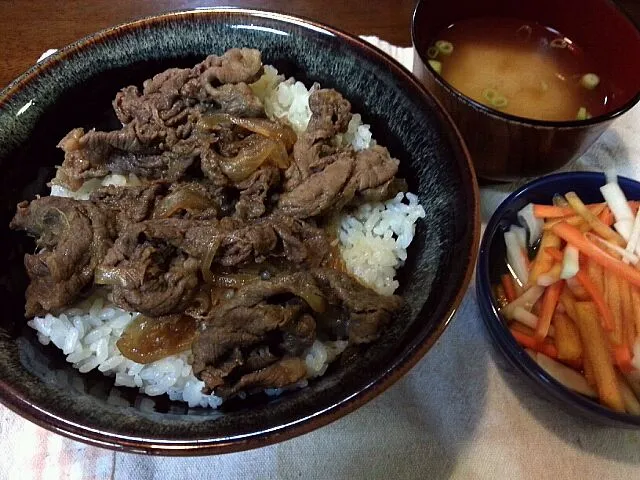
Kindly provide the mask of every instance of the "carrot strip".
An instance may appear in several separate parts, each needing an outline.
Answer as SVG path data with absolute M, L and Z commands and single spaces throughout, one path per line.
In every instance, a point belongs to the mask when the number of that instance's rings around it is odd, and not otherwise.
M 533 337 L 512 328 L 510 328 L 511 333 L 518 343 L 522 346 L 544 354 L 552 358 L 557 359 L 557 350 L 555 346 L 551 344 L 544 342 L 537 342 Z
M 539 342 L 543 341 L 547 337 L 552 318 L 554 313 L 561 293 L 564 286 L 564 281 L 558 281 L 547 288 L 543 295 L 540 315 L 534 336 L 534 339 Z
M 620 297 L 621 301 L 622 325 L 622 329 L 621 334 L 623 343 L 631 348 L 635 339 L 635 325 L 633 317 L 633 309 L 631 295 L 631 287 L 628 282 L 619 280 Z
M 583 351 L 578 330 L 573 320 L 567 315 L 556 313 L 553 317 L 553 326 L 555 330 L 555 345 L 558 351 L 558 359 L 564 361 L 577 361 L 582 357 Z
M 576 299 L 580 301 L 584 301 L 589 300 L 590 297 L 584 288 L 580 283 L 577 278 L 573 277 L 566 280 L 566 284 L 568 288 Z
M 606 271 L 604 276 L 605 290 L 605 302 L 609 307 L 613 316 L 614 322 L 613 329 L 610 333 L 610 339 L 614 345 L 620 345 L 623 343 L 622 330 L 622 317 L 620 287 L 618 280 L 611 271 Z
M 504 289 L 505 295 L 509 303 L 513 301 L 517 298 L 516 291 L 513 283 L 512 276 L 508 274 L 501 275 L 501 282 Z
M 558 218 L 573 215 L 575 211 L 570 207 L 563 207 L 551 205 L 533 204 L 533 210 L 534 216 L 538 218 Z M 598 215 L 606 205 L 602 202 L 597 204 L 590 204 L 586 206 L 590 211 L 598 212 L 594 215 Z
M 592 365 L 589 358 L 586 354 L 583 354 L 583 365 L 584 375 L 587 382 L 592 388 L 596 388 L 596 384 Z
M 568 217 L 563 217 L 556 219 L 548 220 L 544 223 L 543 230 L 545 231 L 550 230 L 555 224 L 563 221 L 568 223 L 578 228 L 581 228 L 581 226 L 586 224 L 584 220 L 581 216 L 577 215 L 573 215 Z
M 584 204 L 575 192 L 569 192 L 564 196 L 570 205 L 577 213 L 583 217 L 594 231 L 603 238 L 619 245 L 625 246 L 626 242 L 622 236 L 600 221 L 597 216 L 592 213 Z
M 577 248 L 591 259 L 620 276 L 624 278 L 634 285 L 640 287 L 640 271 L 629 265 L 609 255 L 590 241 L 576 228 L 564 223 L 555 224 L 552 230 L 556 235 Z
M 561 244 L 561 242 L 557 235 L 556 235 L 550 231 L 545 231 L 542 235 L 539 249 L 534 261 L 533 261 L 529 275 L 529 283 L 532 285 L 536 284 L 538 276 L 543 273 L 548 272 L 552 267 L 555 261 L 546 253 L 546 248 L 550 247 L 559 248 Z
M 605 207 L 602 211 L 598 216 L 598 219 L 604 224 L 610 227 L 615 223 L 615 219 L 613 214 L 609 207 Z
M 613 330 L 614 324 L 613 314 L 606 303 L 603 296 L 581 268 L 575 276 L 585 289 L 597 307 L 601 317 L 602 326 L 605 330 L 609 331 Z M 555 259 L 563 257 L 563 254 L 557 249 L 548 248 L 547 251 Z
M 635 331 L 636 337 L 640 332 L 640 291 L 634 287 L 630 287 L 631 289 L 631 295 L 633 316 L 632 317 L 634 321 L 635 325 Z M 632 340 L 635 344 L 635 336 Z
M 586 264 L 587 273 L 589 277 L 592 282 L 597 288 L 599 292 L 604 292 L 603 280 L 603 276 L 602 267 L 597 263 L 593 261 L 587 261 Z
M 598 320 L 598 313 L 595 304 L 591 302 L 576 302 L 576 310 L 579 320 L 577 324 L 586 354 L 589 358 L 597 386 L 599 397 L 601 402 L 616 411 L 624 412 L 625 408 L 605 338 L 600 324 Z
M 628 373 L 634 370 L 632 363 L 632 358 L 630 350 L 627 345 L 618 345 L 614 346 L 614 350 L 615 362 L 619 369 L 624 373 Z

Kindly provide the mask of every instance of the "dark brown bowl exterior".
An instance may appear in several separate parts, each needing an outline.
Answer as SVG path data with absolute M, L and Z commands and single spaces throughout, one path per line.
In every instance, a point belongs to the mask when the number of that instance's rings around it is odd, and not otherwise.
M 610 0 L 526 0 L 515 2 L 507 0 L 452 0 L 444 4 L 429 0 L 420 0 L 415 10 L 412 25 L 412 37 L 414 48 L 414 73 L 445 107 L 459 129 L 469 149 L 478 176 L 490 180 L 506 181 L 546 174 L 558 169 L 582 155 L 616 118 L 634 106 L 640 99 L 640 63 L 628 61 L 632 58 L 640 58 L 640 31 Z M 617 95 L 610 104 L 610 112 L 589 120 L 553 122 L 525 119 L 492 110 L 472 100 L 450 86 L 428 65 L 426 51 L 439 31 L 456 21 L 480 16 L 503 16 L 538 22 L 554 28 L 573 39 L 595 58 L 602 71 L 616 76 Z
M 115 27 L 77 42 L 29 70 L 0 93 L 0 249 L 0 298 L 4 309 L 0 321 L 0 401 L 19 414 L 50 430 L 99 446 L 141 453 L 172 455 L 216 454 L 260 447 L 300 435 L 346 415 L 385 390 L 409 370 L 433 345 L 450 321 L 468 286 L 475 262 L 479 237 L 479 194 L 469 155 L 451 120 L 439 103 L 399 64 L 375 48 L 340 31 L 302 19 L 269 12 L 222 8 L 167 14 Z M 136 390 L 113 386 L 113 380 L 95 372 L 84 376 L 73 370 L 56 348 L 39 344 L 34 331 L 26 326 L 23 316 L 26 279 L 22 258 L 35 247 L 22 233 L 9 231 L 8 224 L 18 201 L 48 194 L 46 184 L 63 158 L 55 143 L 72 127 L 111 129 L 120 127 L 111 109 L 111 101 L 121 87 L 138 83 L 167 68 L 191 66 L 207 55 L 242 46 L 260 48 L 264 61 L 310 85 L 314 82 L 341 91 L 370 126 L 378 142 L 388 147 L 392 155 L 401 159 L 400 172 L 425 208 L 427 217 L 418 224 L 407 262 L 398 274 L 406 308 L 379 341 L 333 364 L 324 377 L 311 381 L 308 387 L 273 398 L 263 394 L 228 401 L 218 410 L 194 408 L 159 397 L 146 397 Z

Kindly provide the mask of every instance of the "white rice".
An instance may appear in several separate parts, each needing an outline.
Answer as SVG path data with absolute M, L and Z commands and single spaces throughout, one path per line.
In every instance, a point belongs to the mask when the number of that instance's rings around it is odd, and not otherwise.
M 95 295 L 57 316 L 49 314 L 29 320 L 28 325 L 37 331 L 39 341 L 45 345 L 52 343 L 64 353 L 68 362 L 82 373 L 97 369 L 106 375 L 115 376 L 115 385 L 133 387 L 150 396 L 168 394 L 171 400 L 187 402 L 190 407 L 205 407 L 216 408 L 223 403 L 220 397 L 201 393 L 205 384 L 194 376 L 191 365 L 192 356 L 190 351 L 168 357 L 149 364 L 139 364 L 123 357 L 115 344 L 126 327 L 138 314 L 125 311 Z M 394 274 L 407 258 L 406 250 L 414 237 L 416 219 L 425 217 L 425 212 L 413 193 L 400 193 L 394 198 L 384 203 L 363 205 L 353 212 L 343 215 L 337 223 L 340 248 L 347 269 L 363 283 L 383 295 L 391 295 L 399 285 Z M 292 78 L 287 80 L 272 67 L 266 66 L 264 75 L 250 87 L 263 102 L 267 115 L 289 123 L 298 135 L 306 129 L 311 115 L 308 103 L 310 92 L 320 87 L 316 84 L 309 89 Z M 307 378 L 290 388 L 306 387 L 307 380 L 324 374 L 330 363 L 348 346 L 346 341 L 323 342 L 317 340 L 303 356 L 307 369 Z M 87 199 L 93 190 L 106 185 L 141 185 L 140 179 L 133 175 L 112 174 L 100 179 L 88 180 L 75 192 L 58 185 L 52 185 L 51 195 Z M 357 151 L 376 145 L 368 124 L 363 124 L 360 115 L 354 113 L 346 132 L 333 140 L 336 145 L 350 145 Z M 284 389 L 265 389 L 267 395 L 279 395 Z M 114 404 L 124 403 L 121 399 L 113 398 Z

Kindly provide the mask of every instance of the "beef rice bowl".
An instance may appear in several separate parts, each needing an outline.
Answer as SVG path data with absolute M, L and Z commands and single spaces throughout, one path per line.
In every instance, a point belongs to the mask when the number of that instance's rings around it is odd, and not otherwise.
M 259 50 L 233 48 L 220 56 L 211 55 L 192 68 L 167 70 L 144 82 L 142 89 L 131 85 L 118 92 L 112 106 L 123 128 L 113 131 L 73 129 L 58 143 L 65 157 L 51 182 L 51 195 L 19 203 L 10 228 L 23 230 L 36 239 L 36 253 L 25 255 L 24 263 L 31 284 L 27 287 L 25 314 L 43 344 L 53 343 L 80 372 L 100 371 L 115 378 L 115 384 L 138 388 L 147 395 L 167 395 L 190 406 L 217 407 L 226 399 L 264 391 L 270 395 L 305 386 L 310 379 L 320 376 L 347 349 L 374 341 L 383 335 L 402 305 L 402 298 L 393 294 L 398 287 L 395 271 L 404 264 L 417 220 L 426 214 L 397 173 L 399 161 L 373 139 L 370 131 L 339 92 L 283 78 L 273 67 L 263 65 Z

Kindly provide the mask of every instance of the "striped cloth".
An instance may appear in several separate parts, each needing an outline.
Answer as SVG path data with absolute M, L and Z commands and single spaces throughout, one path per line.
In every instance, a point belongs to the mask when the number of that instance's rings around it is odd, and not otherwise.
M 326 427 L 290 441 L 253 451 L 206 458 L 160 458 L 113 452 L 72 441 L 36 426 L 0 406 L 0 479 L 71 479 L 166 480 L 191 478 L 240 479 L 423 479 L 427 478 L 492 479 L 640 479 L 640 432 L 599 427 L 565 414 L 554 405 L 537 397 L 519 373 L 509 368 L 493 349 L 481 324 L 474 291 L 470 288 L 453 323 L 432 350 L 411 372 L 385 393 L 350 415 Z M 583 157 L 567 168 L 588 170 L 615 167 L 620 173 L 640 180 L 640 107 L 636 107 L 613 125 Z M 515 184 L 482 189 L 482 212 L 484 222 Z M 365 37 L 411 68 L 413 52 L 380 41 L 374 37 Z

